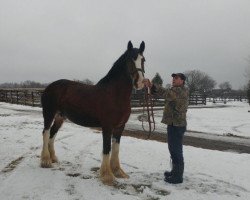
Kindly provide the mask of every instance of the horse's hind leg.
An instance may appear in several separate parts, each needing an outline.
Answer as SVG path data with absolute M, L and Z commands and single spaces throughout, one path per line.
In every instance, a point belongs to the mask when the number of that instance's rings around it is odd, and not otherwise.
M 62 125 L 65 119 L 62 115 L 58 114 L 57 113 L 54 119 L 54 122 L 50 130 L 50 136 L 48 145 L 48 149 L 50 154 L 50 158 L 52 162 L 53 163 L 58 162 L 58 160 L 55 154 L 54 143 L 56 135 L 58 131 Z
M 112 129 L 107 129 L 103 128 L 103 158 L 100 170 L 100 177 L 102 182 L 107 185 L 113 185 L 115 178 L 110 167 L 110 159 L 111 141 Z
M 45 168 L 49 168 L 52 167 L 49 150 L 48 150 L 49 134 L 49 130 L 45 130 L 44 128 L 43 135 L 43 146 L 41 154 L 41 167 Z
M 43 146 L 41 154 L 41 167 L 45 168 L 49 168 L 52 167 L 52 163 L 49 150 L 49 146 L 50 130 L 51 125 L 54 119 L 54 113 L 49 113 L 44 110 L 43 109 L 44 122 L 43 139 Z
M 124 131 L 124 126 L 121 127 L 116 129 L 115 129 L 113 133 L 112 143 L 112 147 L 110 163 L 112 171 L 115 176 L 115 177 L 120 178 L 129 178 L 129 176 L 121 169 L 120 165 L 119 156 L 119 152 L 120 140 L 123 129 Z

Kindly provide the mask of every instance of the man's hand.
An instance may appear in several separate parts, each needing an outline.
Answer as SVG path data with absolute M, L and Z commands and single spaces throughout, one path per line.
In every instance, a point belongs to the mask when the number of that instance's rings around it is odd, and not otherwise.
M 151 84 L 150 80 L 145 78 L 143 81 L 143 83 L 145 86 L 146 87 L 151 88 L 152 86 L 152 82 Z

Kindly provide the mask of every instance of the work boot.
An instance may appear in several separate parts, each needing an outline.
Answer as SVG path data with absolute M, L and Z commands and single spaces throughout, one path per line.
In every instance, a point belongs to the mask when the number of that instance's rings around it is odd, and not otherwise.
M 174 166 L 173 167 L 174 164 L 172 162 L 172 167 L 171 171 L 165 171 L 164 174 L 165 177 L 169 177 L 173 174 L 173 170 Z
M 172 175 L 168 177 L 165 176 L 165 177 L 164 181 L 172 184 L 178 184 L 183 182 L 183 176 L 184 168 L 184 164 L 179 164 L 177 165 L 173 165 Z
M 172 175 L 172 170 L 170 171 L 165 171 L 164 174 L 165 177 L 168 177 Z

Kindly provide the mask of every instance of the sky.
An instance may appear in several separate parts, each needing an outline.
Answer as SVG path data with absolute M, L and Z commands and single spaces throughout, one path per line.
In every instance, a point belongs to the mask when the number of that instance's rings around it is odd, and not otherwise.
M 64 0 L 45 0 L 41 1 L 35 0 L 0 0 L 0 83 L 9 82 L 19 82 L 27 80 L 32 80 L 47 83 L 63 78 L 84 80 L 89 79 L 95 82 L 105 76 L 114 63 L 126 49 L 130 39 L 135 47 L 139 47 L 141 41 L 145 41 L 146 48 L 144 53 L 145 59 L 146 77 L 151 78 L 158 72 L 164 81 L 164 85 L 171 82 L 171 73 L 176 72 L 183 72 L 191 70 L 199 70 L 206 73 L 218 83 L 229 81 L 235 89 L 241 88 L 247 81 L 245 74 L 250 65 L 246 60 L 250 55 L 250 0 L 159 0 L 155 1 L 143 0 L 134 1 L 130 0 L 123 1 L 117 0 L 96 1 L 76 0 L 72 1 Z

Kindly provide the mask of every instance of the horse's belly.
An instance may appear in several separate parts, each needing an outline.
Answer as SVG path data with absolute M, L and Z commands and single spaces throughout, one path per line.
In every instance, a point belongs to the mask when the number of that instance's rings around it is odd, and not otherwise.
M 83 126 L 90 127 L 100 127 L 101 125 L 100 121 L 95 118 L 90 116 L 86 114 L 81 114 L 73 113 L 75 114 L 70 113 L 72 114 L 66 114 L 66 117 L 71 121 L 76 124 Z

